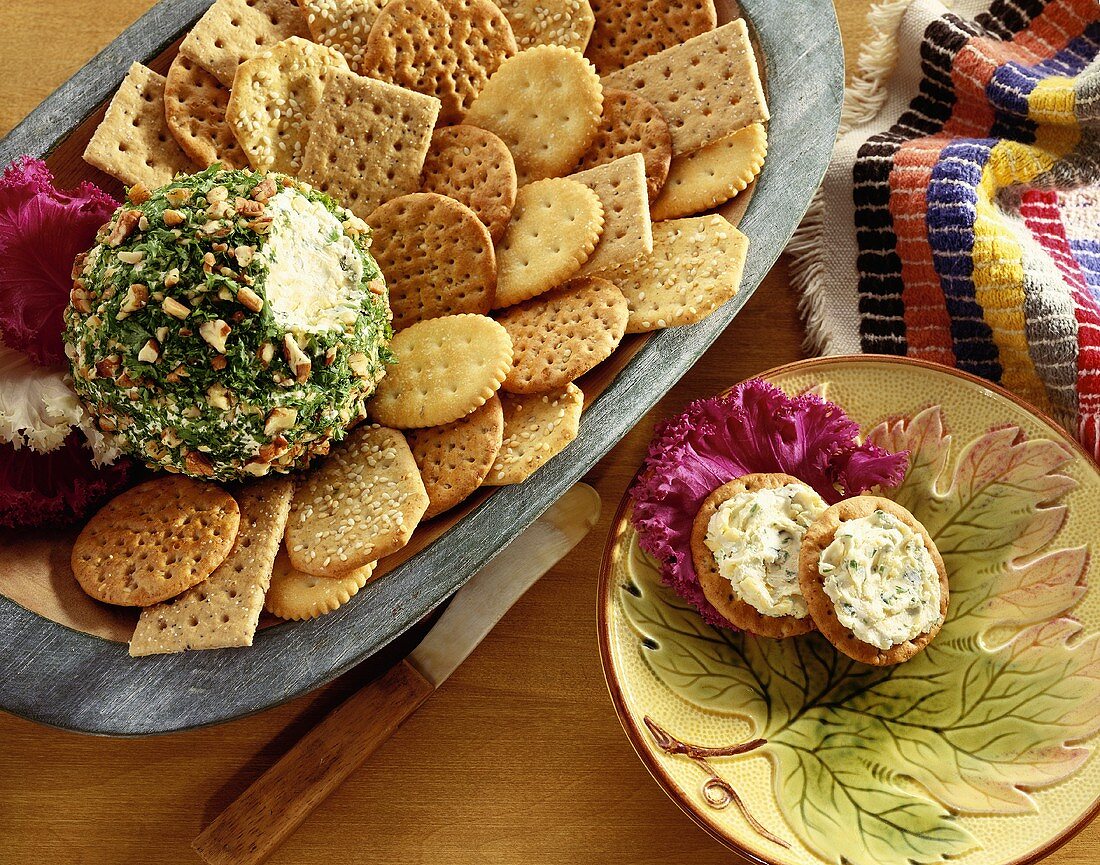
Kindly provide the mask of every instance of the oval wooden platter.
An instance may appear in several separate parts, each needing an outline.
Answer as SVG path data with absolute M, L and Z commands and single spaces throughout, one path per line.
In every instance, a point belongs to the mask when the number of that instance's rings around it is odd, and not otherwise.
M 768 158 L 750 196 L 742 193 L 729 216 L 751 240 L 739 296 L 700 324 L 627 339 L 612 358 L 580 382 L 587 403 L 578 438 L 557 458 L 522 485 L 481 493 L 456 512 L 427 524 L 404 551 L 383 563 L 387 572 L 335 613 L 310 622 L 280 624 L 260 631 L 252 648 L 130 659 L 125 643 L 68 628 L 12 600 L 0 586 L 0 708 L 45 724 L 105 735 L 150 735 L 224 721 L 275 705 L 324 684 L 389 644 L 437 607 L 581 478 L 694 363 L 733 319 L 776 260 L 806 210 L 827 166 L 839 121 L 844 81 L 842 43 L 831 3 L 786 0 L 742 0 L 741 11 L 753 30 L 771 109 Z M 133 58 L 165 72 L 182 35 L 210 4 L 210 0 L 162 0 L 36 109 L 0 143 L 0 164 L 24 154 L 45 157 L 62 187 L 90 179 L 117 193 L 120 185 L 82 162 L 81 153 Z M 737 16 L 732 3 L 719 0 L 721 22 Z

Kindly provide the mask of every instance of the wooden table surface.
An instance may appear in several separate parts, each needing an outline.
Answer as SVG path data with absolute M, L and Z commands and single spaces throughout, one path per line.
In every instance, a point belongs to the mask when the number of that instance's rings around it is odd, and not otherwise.
M 611 516 L 646 447 L 654 422 L 675 412 L 691 399 L 710 395 L 743 378 L 802 356 L 802 331 L 785 267 L 781 261 L 724 335 L 643 422 L 602 461 L 588 478 L 604 499 L 604 516 L 592 534 L 523 598 L 461 668 L 370 762 L 352 777 L 270 861 L 277 863 L 515 863 L 550 858 L 559 863 L 720 863 L 740 860 L 693 824 L 657 787 L 633 753 L 618 723 L 603 681 L 596 643 L 595 596 L 598 567 Z M 0 863 L 84 863 L 134 865 L 197 862 L 188 845 L 199 830 L 358 682 L 354 672 L 331 686 L 279 708 L 215 728 L 150 739 L 109 740 L 55 731 L 0 713 Z M 4 0 L 4 25 L 0 30 L 0 135 L 7 131 L 45 96 L 148 7 L 152 0 Z M 1090 865 L 1098 860 L 1100 822 L 1047 860 L 1058 865 Z M 858 44 L 868 0 L 838 0 L 847 44 Z

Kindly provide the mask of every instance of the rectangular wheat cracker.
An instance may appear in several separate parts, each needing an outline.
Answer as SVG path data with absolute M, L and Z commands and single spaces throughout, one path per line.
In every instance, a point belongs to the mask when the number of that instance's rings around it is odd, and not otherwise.
M 439 99 L 349 72 L 333 71 L 329 76 L 320 102 L 314 114 L 299 178 L 330 194 L 360 217 L 366 219 L 376 207 L 390 199 L 417 191 L 420 185 L 420 176 L 441 107 Z
M 604 223 L 600 241 L 580 271 L 578 276 L 589 276 L 629 263 L 652 251 L 653 241 L 644 159 L 641 154 L 636 153 L 572 175 L 570 179 L 583 183 L 597 193 L 603 206 Z
M 767 121 L 769 115 L 759 73 L 745 22 L 739 19 L 602 77 L 604 87 L 635 92 L 655 105 L 669 123 L 674 154 L 689 153 L 755 122 Z
M 226 87 L 231 87 L 237 67 L 243 62 L 268 50 L 277 43 L 292 36 L 310 38 L 304 15 L 294 0 L 217 0 L 199 20 L 181 43 L 179 52 L 215 75 Z
M 84 152 L 85 161 L 129 186 L 141 182 L 154 189 L 170 181 L 177 172 L 192 172 L 197 168 L 182 150 L 168 127 L 164 109 L 165 78 L 135 61 L 131 66 L 108 108 L 104 119 L 96 129 Z
M 130 655 L 134 657 L 191 650 L 251 646 L 289 513 L 294 484 L 290 479 L 278 477 L 254 483 L 235 495 L 240 506 L 241 522 L 233 547 L 225 561 L 204 581 L 171 600 L 143 610 L 130 643 Z

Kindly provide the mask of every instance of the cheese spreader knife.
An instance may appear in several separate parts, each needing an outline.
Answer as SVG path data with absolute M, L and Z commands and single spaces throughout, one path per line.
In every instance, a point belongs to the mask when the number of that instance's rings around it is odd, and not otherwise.
M 397 730 L 470 654 L 527 589 L 560 560 L 594 527 L 600 513 L 600 498 L 591 486 L 576 484 L 461 589 L 429 633 L 408 658 L 342 702 L 216 818 L 193 842 L 193 848 L 209 865 L 255 865 L 270 855 L 306 818 L 338 786 Z

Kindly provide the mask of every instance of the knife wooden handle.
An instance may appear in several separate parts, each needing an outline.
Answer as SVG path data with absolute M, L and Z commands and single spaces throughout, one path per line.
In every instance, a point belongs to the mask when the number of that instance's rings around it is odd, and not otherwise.
M 254 865 L 263 861 L 292 833 L 323 800 L 392 735 L 403 722 L 435 691 L 432 685 L 404 660 L 378 679 L 352 695 L 308 733 L 230 805 L 194 840 L 192 847 L 209 865 Z

